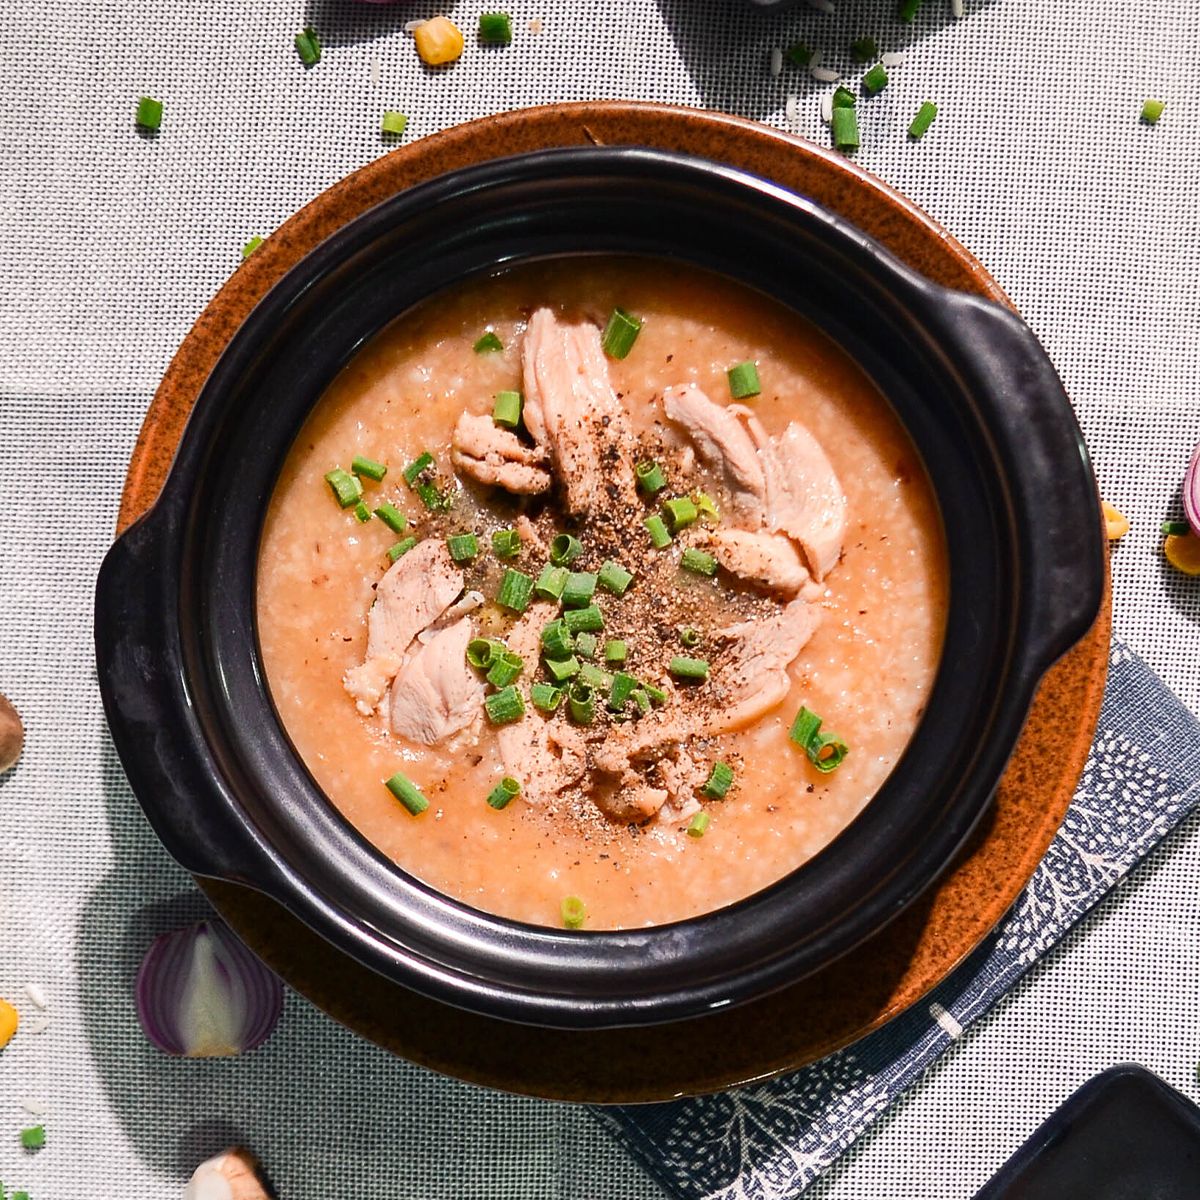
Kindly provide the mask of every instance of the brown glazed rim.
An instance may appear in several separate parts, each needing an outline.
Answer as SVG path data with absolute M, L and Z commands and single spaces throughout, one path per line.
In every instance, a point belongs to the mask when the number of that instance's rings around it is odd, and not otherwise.
M 602 1103 L 649 1102 L 722 1089 L 795 1069 L 858 1039 L 902 1012 L 939 984 L 996 927 L 1032 875 L 1063 819 L 1090 749 L 1106 679 L 1112 601 L 1108 593 L 1093 629 L 1046 675 L 989 814 L 946 877 L 881 933 L 824 971 L 763 1000 L 687 1022 L 689 1038 L 682 1044 L 679 1025 L 579 1032 L 512 1025 L 445 1006 L 392 984 L 348 958 L 258 892 L 202 878 L 198 883 L 229 924 L 293 987 L 351 1030 L 399 1055 L 451 1076 L 510 1091 L 556 1099 Z M 191 409 L 228 340 L 261 298 L 296 262 L 343 225 L 397 192 L 449 171 L 525 151 L 583 144 L 631 144 L 691 153 L 756 173 L 810 197 L 876 238 L 910 266 L 942 285 L 1012 304 L 975 258 L 912 203 L 838 154 L 749 120 L 656 104 L 599 102 L 558 105 L 506 113 L 453 128 L 396 150 L 347 176 L 298 212 L 241 265 L 201 315 L 169 366 L 144 422 L 128 470 L 117 526 L 121 532 L 151 506 L 162 487 Z

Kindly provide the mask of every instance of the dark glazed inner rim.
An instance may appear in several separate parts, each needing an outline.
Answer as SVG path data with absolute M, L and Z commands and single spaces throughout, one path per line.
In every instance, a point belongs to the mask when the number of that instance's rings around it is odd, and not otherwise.
M 878 929 L 936 877 L 986 808 L 1044 669 L 1084 631 L 1076 617 L 1031 629 L 1029 492 L 1013 487 L 997 448 L 989 398 L 972 382 L 973 350 L 929 329 L 965 300 L 917 278 L 863 235 L 805 200 L 734 170 L 674 154 L 623 148 L 553 151 L 487 164 L 401 194 L 348 225 L 290 272 L 239 329 L 203 391 L 153 520 L 182 523 L 164 586 L 178 589 L 181 672 L 215 785 L 205 803 L 226 806 L 261 866 L 236 872 L 213 863 L 211 873 L 259 886 L 360 961 L 425 994 L 511 1020 L 579 1027 L 666 1022 L 753 998 L 816 970 Z M 925 716 L 892 776 L 846 832 L 800 870 L 737 905 L 680 923 L 641 930 L 572 934 L 495 918 L 442 896 L 385 860 L 328 803 L 295 753 L 273 709 L 262 673 L 255 627 L 255 582 L 261 523 L 278 471 L 303 420 L 340 369 L 386 323 L 454 280 L 511 263 L 582 253 L 672 257 L 738 279 L 812 319 L 857 360 L 889 399 L 926 464 L 946 522 L 951 597 L 941 665 Z

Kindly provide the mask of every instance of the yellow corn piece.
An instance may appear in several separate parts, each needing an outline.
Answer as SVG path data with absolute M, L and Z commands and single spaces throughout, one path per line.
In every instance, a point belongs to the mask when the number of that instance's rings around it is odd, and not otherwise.
M 1190 576 L 1200 575 L 1200 539 L 1191 533 L 1181 535 L 1171 535 L 1166 537 L 1163 546 L 1164 554 L 1173 567 Z
M 17 1031 L 19 1024 L 19 1015 L 15 1007 L 0 998 L 0 1051 L 10 1042 Z
M 1107 501 L 1102 501 L 1102 506 L 1107 538 L 1110 541 L 1116 541 L 1125 535 L 1130 530 L 1130 524 L 1127 518 L 1117 509 Z
M 464 48 L 464 37 L 462 31 L 445 16 L 437 16 L 421 24 L 413 33 L 419 57 L 427 64 L 433 66 L 453 62 L 461 56 Z

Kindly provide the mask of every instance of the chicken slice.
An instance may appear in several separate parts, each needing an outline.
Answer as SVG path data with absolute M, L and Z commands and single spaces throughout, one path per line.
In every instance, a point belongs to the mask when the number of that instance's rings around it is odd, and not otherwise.
M 648 716 L 634 724 L 611 729 L 604 740 L 591 748 L 591 765 L 593 769 L 592 799 L 605 814 L 619 821 L 641 823 L 656 815 L 673 796 L 670 786 L 669 766 L 677 766 L 676 780 L 682 782 L 686 777 L 680 764 L 682 746 L 691 731 L 672 716 L 659 712 Z M 666 787 L 654 787 L 646 778 L 646 772 L 653 765 L 658 765 Z
M 524 421 L 535 442 L 546 449 L 563 490 L 567 513 L 579 514 L 604 507 L 611 512 L 637 502 L 630 451 L 633 442 L 627 414 L 611 387 L 599 329 L 590 323 L 574 325 L 561 321 L 548 307 L 534 311 L 523 339 L 522 356 L 525 393 Z
M 473 624 L 468 615 L 432 637 L 407 659 L 391 684 L 390 717 L 392 731 L 412 741 L 427 746 L 437 745 L 477 720 L 482 710 L 484 686 L 466 662 L 465 650 L 473 634 Z
M 665 388 L 663 399 L 666 417 L 682 428 L 692 442 L 703 463 L 720 477 L 731 498 L 730 518 L 737 526 L 752 530 L 761 527 L 765 519 L 767 484 L 759 453 L 750 435 L 733 410 L 713 402 L 697 385 L 689 384 Z
M 788 597 L 796 595 L 812 580 L 794 543 L 784 536 L 763 531 L 754 532 L 734 529 L 717 529 L 708 538 L 708 546 L 720 565 L 737 577 Z
M 405 653 L 416 636 L 443 613 L 463 591 L 464 577 L 451 558 L 445 542 L 440 539 L 427 539 L 422 541 L 390 567 L 378 584 L 374 601 L 367 617 L 368 629 L 367 649 L 364 663 L 346 672 L 344 686 L 364 715 L 370 715 L 381 702 L 389 684 L 399 669 Z
M 500 487 L 514 494 L 537 494 L 549 489 L 552 480 L 546 466 L 546 454 L 543 450 L 526 446 L 512 431 L 496 425 L 490 416 L 462 413 L 456 424 L 452 437 L 451 459 L 456 469 L 483 484 Z

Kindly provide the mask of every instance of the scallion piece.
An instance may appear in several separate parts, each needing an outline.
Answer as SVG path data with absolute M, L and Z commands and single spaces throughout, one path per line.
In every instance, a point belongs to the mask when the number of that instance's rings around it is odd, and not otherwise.
M 644 519 L 643 524 L 650 535 L 652 544 L 657 549 L 663 549 L 671 543 L 672 537 L 662 517 L 656 513 Z
M 703 836 L 707 829 L 710 823 L 710 814 L 706 811 L 702 810 L 694 815 L 686 830 L 688 836 L 695 838 L 699 838 Z
M 576 609 L 583 608 L 589 605 L 595 592 L 598 579 L 597 574 L 590 572 L 570 572 L 561 595 L 561 602 L 566 609 Z
M 762 389 L 756 364 L 749 360 L 734 365 L 727 372 L 728 382 L 731 394 L 734 399 L 744 399 L 759 395 Z
M 259 248 L 263 245 L 264 241 L 262 237 L 256 235 L 250 238 L 243 246 L 241 250 L 241 256 L 243 260 L 247 259 L 251 255 Z
M 468 643 L 465 654 L 468 662 L 477 669 L 488 669 L 506 650 L 505 644 L 497 639 L 475 638 Z
M 546 671 L 555 682 L 561 684 L 576 676 L 581 671 L 581 665 L 578 659 L 572 655 L 564 659 L 557 659 L 545 658 L 543 664 Z
M 710 524 L 717 524 L 720 520 L 720 513 L 713 499 L 705 492 L 701 491 L 694 494 L 693 499 L 697 506 L 701 519 Z
M 807 67 L 813 58 L 814 50 L 804 43 L 797 42 L 787 48 L 784 52 L 784 56 L 793 64 L 800 67 Z
M 559 618 L 548 623 L 541 631 L 540 640 L 543 654 L 550 659 L 565 659 L 573 653 L 575 648 L 575 642 L 563 619 Z
M 843 86 L 839 86 L 835 91 L 832 98 L 832 108 L 846 107 L 855 108 L 857 98 L 852 90 Z
M 666 501 L 663 506 L 666 513 L 666 518 L 673 533 L 677 533 L 695 522 L 699 515 L 699 509 L 690 497 L 677 497 Z
M 587 725 L 593 723 L 595 716 L 595 697 L 592 687 L 578 678 L 570 686 L 568 694 L 568 704 L 571 717 L 578 724 Z
M 407 526 L 408 522 L 406 516 L 398 510 L 391 503 L 384 501 L 374 511 L 376 516 L 389 528 L 398 533 L 403 532 Z
M 388 549 L 387 554 L 390 561 L 394 563 L 416 545 L 418 540 L 415 536 L 409 536 L 398 542 Z
M 419 481 L 412 487 L 428 511 L 437 511 L 447 509 L 451 506 L 452 498 L 449 493 L 442 493 L 434 483 L 425 481 Z
M 677 679 L 692 682 L 702 682 L 708 679 L 709 665 L 708 660 L 683 656 L 672 656 L 668 668 L 670 674 Z
M 603 613 L 594 603 L 585 608 L 565 610 L 563 618 L 569 631 L 573 633 L 586 632 L 601 632 L 604 627 Z
M 535 708 L 547 713 L 552 713 L 556 711 L 561 703 L 565 694 L 565 688 L 539 681 L 531 685 L 530 692 L 530 698 Z
M 375 482 L 380 482 L 385 478 L 388 469 L 386 465 L 362 456 L 355 456 L 352 461 L 351 470 L 356 476 L 368 478 Z
M 1161 526 L 1161 531 L 1164 536 L 1186 536 L 1190 531 L 1190 526 L 1187 521 L 1179 520 L 1169 520 L 1163 522 Z
M 509 45 L 512 41 L 512 27 L 510 14 L 504 12 L 487 12 L 479 14 L 478 37 L 480 42 L 489 45 Z
M 718 761 L 713 764 L 708 778 L 700 790 L 708 798 L 716 800 L 725 798 L 734 780 L 734 772 L 728 764 L 722 761 Z
M 494 332 L 488 331 L 475 342 L 473 348 L 476 353 L 486 353 L 503 351 L 503 344 Z
M 597 577 L 600 585 L 614 595 L 619 597 L 624 595 L 634 579 L 634 575 L 614 560 L 608 560 L 602 566 Z
M 563 533 L 556 536 L 551 543 L 549 555 L 551 563 L 556 566 L 566 566 L 576 558 L 583 550 L 582 544 L 578 539 L 571 535 Z
M 859 131 L 855 107 L 846 107 L 835 107 L 832 111 L 832 136 L 835 147 L 840 150 L 854 150 L 860 145 Z
M 295 36 L 294 43 L 299 56 L 306 67 L 311 67 L 321 60 L 322 49 L 318 36 L 311 26 L 306 26 L 303 31 Z
M 535 594 L 540 598 L 557 601 L 561 598 L 571 573 L 564 567 L 557 567 L 547 564 L 540 573 L 534 587 Z
M 414 487 L 421 474 L 434 464 L 434 457 L 428 452 L 423 452 L 404 468 L 402 474 L 410 488 Z
M 718 565 L 714 556 L 702 550 L 692 547 L 688 547 L 683 551 L 680 562 L 680 566 L 687 571 L 710 578 L 716 574 Z
M 534 588 L 534 580 L 530 576 L 511 568 L 505 570 L 497 597 L 497 601 L 501 606 L 516 612 L 524 612 L 528 607 Z
M 607 691 L 612 685 L 613 676 L 592 663 L 586 661 L 580 665 L 578 676 L 579 681 L 596 690 Z
M 920 139 L 929 129 L 938 112 L 937 105 L 927 100 L 921 106 L 908 129 L 909 136 L 915 139 Z
M 608 708 L 614 712 L 622 712 L 633 693 L 638 687 L 638 682 L 636 678 L 624 672 L 618 672 L 613 675 L 608 701 Z
M 494 398 L 493 419 L 496 424 L 509 429 L 516 429 L 520 423 L 523 406 L 523 398 L 520 392 L 512 391 L 502 391 L 497 393 Z
M 882 63 L 878 63 L 863 76 L 863 85 L 870 94 L 875 95 L 888 84 L 888 75 Z
M 688 627 L 680 630 L 680 642 L 686 648 L 690 649 L 694 648 L 700 644 L 702 640 L 702 636 L 699 630 L 693 627 Z
M 138 127 L 150 131 L 160 130 L 163 111 L 163 104 L 160 100 L 147 96 L 139 97 L 136 109 L 135 122 Z
M 606 642 L 604 650 L 604 659 L 607 664 L 622 664 L 626 662 L 628 653 L 627 643 L 620 639 L 611 639 Z
M 354 505 L 361 499 L 363 492 L 361 482 L 353 475 L 339 467 L 325 474 L 324 479 L 329 485 L 341 508 L 345 509 Z
M 491 540 L 492 548 L 497 557 L 504 559 L 516 557 L 519 553 L 521 548 L 521 537 L 514 529 L 503 529 L 492 532 Z
M 644 715 L 651 710 L 651 700 L 644 686 L 640 686 L 633 692 L 633 698 L 641 714 Z
M 404 113 L 394 110 L 386 110 L 382 115 L 380 128 L 383 135 L 399 137 L 405 132 L 408 122 L 408 117 Z
M 586 918 L 586 908 L 583 901 L 575 896 L 568 896 L 563 899 L 560 906 L 560 914 L 564 927 L 571 929 L 577 929 L 582 927 Z
M 45 1128 L 42 1124 L 21 1130 L 20 1141 L 22 1147 L 27 1150 L 38 1150 L 44 1148 L 46 1141 Z
M 1141 112 L 1141 118 L 1146 124 L 1154 125 L 1158 122 L 1165 108 L 1165 102 L 1160 100 L 1148 99 L 1144 101 Z
M 392 777 L 385 781 L 385 785 L 395 798 L 414 816 L 421 814 L 428 809 L 429 803 L 417 785 L 401 772 L 397 772 Z
M 462 534 L 452 535 L 446 538 L 447 546 L 452 560 L 456 562 L 463 562 L 470 561 L 478 555 L 479 551 L 478 539 L 476 533 L 471 532 Z
M 821 718 L 803 705 L 798 712 L 790 728 L 788 736 L 790 741 L 805 750 L 815 736 L 821 725 Z
M 660 465 L 655 462 L 647 460 L 636 464 L 635 469 L 635 474 L 638 486 L 648 495 L 652 497 L 667 486 L 667 479 Z
M 659 704 L 665 703 L 669 697 L 666 691 L 644 680 L 641 685 L 652 702 Z
M 907 22 L 912 22 L 923 1 L 924 0 L 900 0 L 898 11 L 898 15 L 901 20 Z
M 486 678 L 488 683 L 498 688 L 503 688 L 514 682 L 521 675 L 524 665 L 523 659 L 514 652 L 504 650 L 495 657 L 487 673 Z
M 859 63 L 865 63 L 879 57 L 879 48 L 875 38 L 868 36 L 863 36 L 851 43 L 850 52 L 852 59 Z
M 789 739 L 804 751 L 812 765 L 823 773 L 830 773 L 838 767 L 848 754 L 848 748 L 845 742 L 835 734 L 821 733 L 822 719 L 803 705 L 798 712 L 789 731 Z
M 361 523 L 368 523 L 371 519 L 371 511 L 363 501 L 359 501 L 355 506 L 354 511 L 356 518 Z
M 519 796 L 521 791 L 519 781 L 511 777 L 506 776 L 501 779 L 486 797 L 486 803 L 495 810 L 503 810 L 511 801 Z
M 501 725 L 514 722 L 524 715 L 524 703 L 521 694 L 514 685 L 511 684 L 486 697 L 484 704 L 486 713 L 492 724 Z
M 582 632 L 575 639 L 575 652 L 581 657 L 587 659 L 593 658 L 596 652 L 598 641 L 597 637 L 594 633 Z
M 609 357 L 620 360 L 624 359 L 630 352 L 642 328 L 642 321 L 619 307 L 613 310 L 609 318 L 602 336 L 602 348 Z

